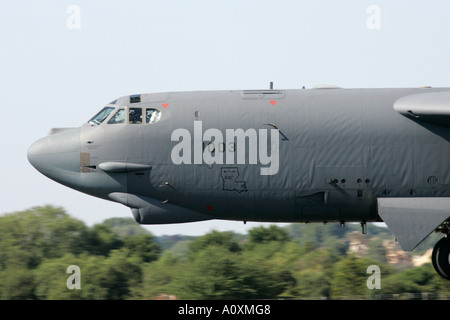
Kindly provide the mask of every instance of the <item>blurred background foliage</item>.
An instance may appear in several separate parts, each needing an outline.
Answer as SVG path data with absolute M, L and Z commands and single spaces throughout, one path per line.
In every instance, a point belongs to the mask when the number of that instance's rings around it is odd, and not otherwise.
M 198 237 L 180 235 L 156 237 L 140 226 L 131 218 L 113 218 L 91 227 L 71 217 L 61 208 L 46 206 L 3 215 L 0 219 L 0 299 L 366 299 L 450 299 L 450 283 L 437 275 L 429 261 L 419 264 L 413 264 L 413 255 L 425 256 L 439 239 L 440 235 L 432 235 L 412 253 L 401 252 L 402 260 L 394 257 L 386 243 L 393 243 L 393 237 L 387 228 L 372 225 L 368 225 L 368 234 L 362 235 L 358 224 L 349 224 L 342 228 L 339 224 L 292 224 L 282 228 L 274 225 L 252 228 L 247 235 L 214 231 Z M 366 283 L 371 273 L 366 273 L 369 265 L 378 265 L 381 271 L 381 289 L 368 290 Z M 71 274 L 66 272 L 69 265 L 79 265 L 81 273 L 81 289 L 67 289 L 66 281 Z

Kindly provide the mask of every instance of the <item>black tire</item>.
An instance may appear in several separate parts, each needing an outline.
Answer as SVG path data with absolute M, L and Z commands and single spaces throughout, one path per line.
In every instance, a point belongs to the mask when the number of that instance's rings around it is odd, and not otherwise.
M 450 280 L 450 238 L 444 237 L 435 244 L 432 254 L 432 263 L 434 268 L 438 274 L 446 280 Z
M 447 238 L 442 238 L 446 240 L 443 242 L 441 247 L 439 251 L 438 258 L 439 267 L 443 270 L 443 273 L 447 275 L 446 279 L 450 280 L 450 240 L 447 236 Z

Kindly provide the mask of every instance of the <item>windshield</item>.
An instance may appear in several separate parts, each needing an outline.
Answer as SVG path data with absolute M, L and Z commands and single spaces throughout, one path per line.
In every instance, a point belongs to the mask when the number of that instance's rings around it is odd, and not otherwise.
M 115 108 L 111 107 L 105 107 L 90 120 L 88 122 L 89 124 L 100 125 L 110 114 Z
M 108 124 L 114 124 L 121 123 L 125 123 L 125 110 L 122 108 L 115 113 L 115 114 L 108 122 Z

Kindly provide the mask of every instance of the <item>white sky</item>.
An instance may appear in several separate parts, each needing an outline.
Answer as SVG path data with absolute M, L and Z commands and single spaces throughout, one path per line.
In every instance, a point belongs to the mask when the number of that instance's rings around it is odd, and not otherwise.
M 445 0 L 417 1 L 393 0 L 381 1 L 349 0 L 293 1 L 239 0 L 118 1 L 44 0 L 34 1 L 2 0 L 0 8 L 0 98 L 4 121 L 0 127 L 1 156 L 0 214 L 48 204 L 64 207 L 70 215 L 91 225 L 112 217 L 132 217 L 130 210 L 124 206 L 89 196 L 60 185 L 44 177 L 27 162 L 26 152 L 32 142 L 47 134 L 51 127 L 75 127 L 85 122 L 107 103 L 123 95 L 152 92 L 202 90 L 251 89 L 267 88 L 272 80 L 277 88 L 291 89 L 325 83 L 351 88 L 387 87 L 448 86 L 450 78 L 450 2 Z M 146 227 L 154 234 L 203 234 L 213 229 L 243 232 L 258 224 L 217 221 Z M 79 19 L 67 10 L 73 4 L 80 11 Z M 79 25 L 81 29 L 69 29 L 68 22 L 71 27 Z

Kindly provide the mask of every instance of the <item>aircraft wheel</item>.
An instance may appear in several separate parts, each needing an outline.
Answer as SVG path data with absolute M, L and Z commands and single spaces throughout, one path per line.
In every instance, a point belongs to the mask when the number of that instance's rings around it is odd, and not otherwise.
M 432 260 L 433 266 L 438 274 L 445 279 L 450 280 L 450 240 L 447 236 L 437 242 L 433 250 L 432 256 Z

